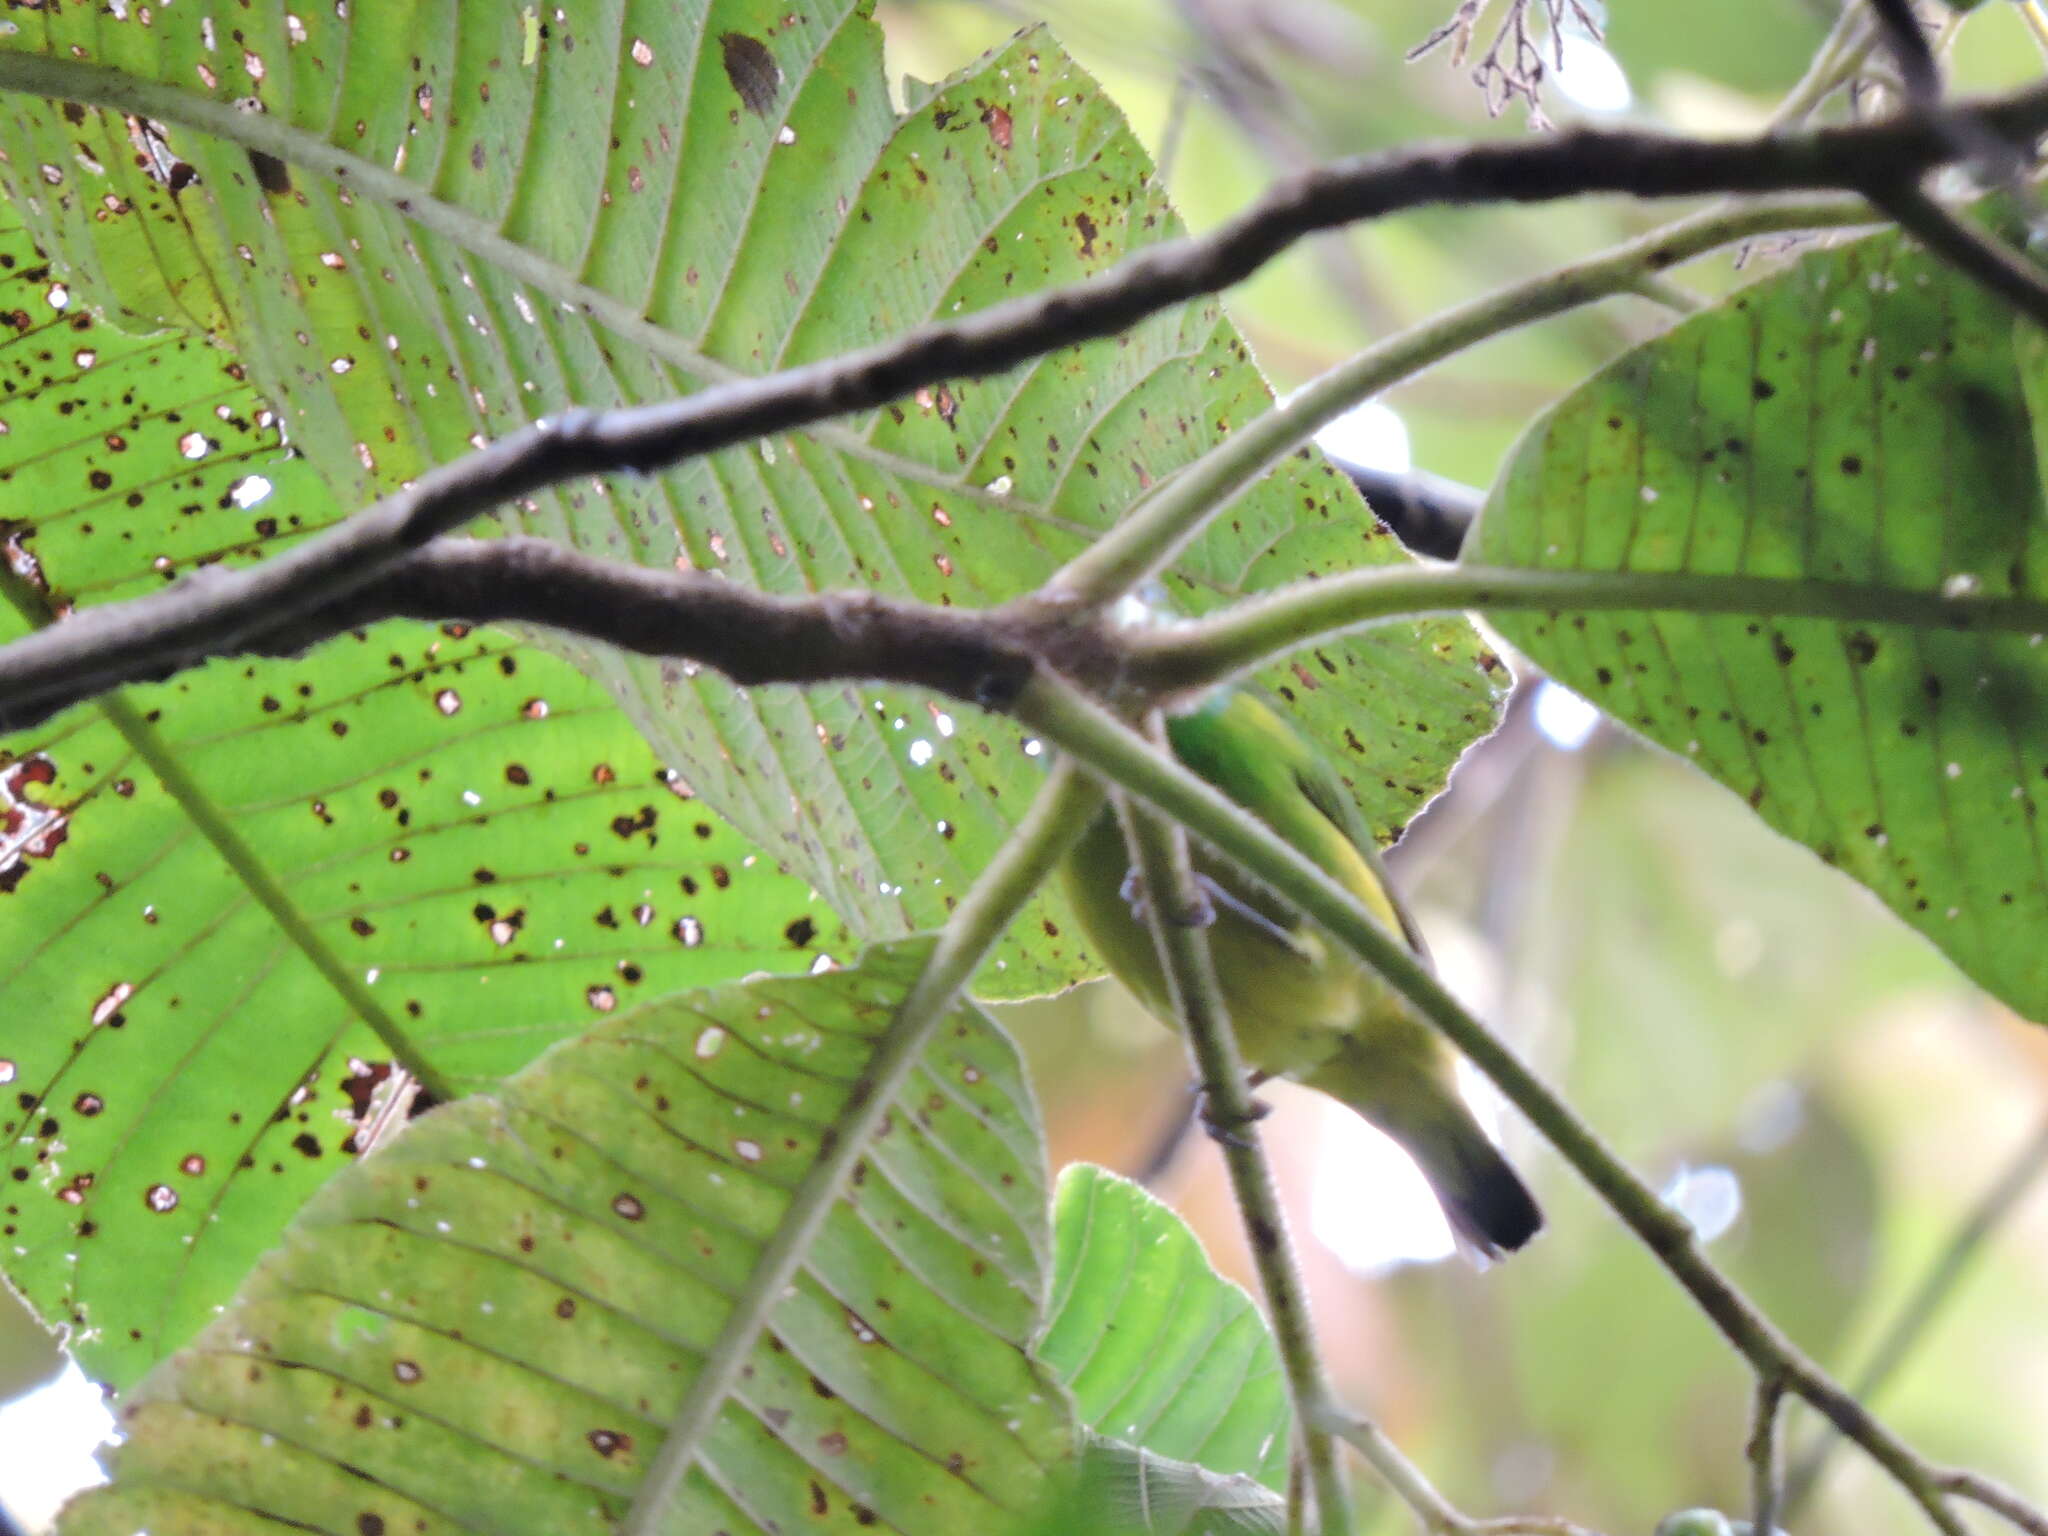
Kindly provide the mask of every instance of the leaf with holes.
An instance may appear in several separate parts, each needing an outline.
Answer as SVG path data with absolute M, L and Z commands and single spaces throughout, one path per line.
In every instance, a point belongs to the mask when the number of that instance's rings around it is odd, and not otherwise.
M 111 305 L 149 320 L 222 331 L 340 500 L 351 504 L 553 409 L 645 401 L 824 357 L 1033 290 L 1082 279 L 1179 232 L 1142 148 L 1099 88 L 1041 32 L 1029 32 L 895 114 L 868 0 L 831 0 L 796 11 L 777 0 L 629 0 L 613 8 L 557 8 L 535 29 L 516 6 L 298 7 L 267 0 L 222 19 L 174 7 L 26 12 L 0 44 L 0 86 L 35 92 L 0 129 L 10 184 L 42 235 Z M 520 502 L 502 522 L 646 565 L 711 568 L 775 593 L 859 586 L 946 604 L 987 605 L 1029 590 L 1154 487 L 1271 403 L 1243 344 L 1214 301 L 1200 301 L 998 377 L 938 383 L 886 409 L 710 455 L 662 475 L 574 483 Z M 626 703 L 664 756 L 742 831 L 807 879 L 861 935 L 887 937 L 936 924 L 1009 833 L 1041 771 L 1016 729 L 921 694 L 853 687 L 741 692 L 685 666 L 599 652 L 578 657 Z M 1357 790 L 1377 827 L 1399 826 L 1439 787 L 1459 751 L 1491 726 L 1500 671 L 1463 623 L 1429 620 L 1329 643 L 1268 679 L 1318 734 L 1352 749 Z M 1169 586 L 1177 603 L 1196 612 L 1322 570 L 1404 559 L 1340 475 L 1309 450 L 1285 460 L 1184 555 Z M 1054 989 L 1082 972 L 1066 925 L 1048 908 L 1022 923 L 982 985 L 1008 995 Z M 163 173 L 130 142 L 145 121 L 173 164 Z
M 1563 569 L 1809 578 L 1921 593 L 2048 594 L 2048 520 L 2028 404 L 2043 378 L 2039 345 L 2016 345 L 2010 310 L 1911 245 L 1886 235 L 1813 254 L 1619 360 L 1534 424 L 1495 486 L 1468 557 L 1487 564 Z M 2048 919 L 2048 853 L 2038 812 L 2048 768 L 2040 727 L 2048 701 L 2048 656 L 2036 636 L 1933 631 L 1878 624 L 1656 613 L 1501 615 L 1499 628 L 1556 676 L 1742 795 L 1771 824 L 1871 888 L 1977 981 L 2024 1014 L 2048 1018 L 2048 970 L 2037 938 Z
M 222 1317 L 127 1400 L 111 1486 L 73 1504 L 66 1532 L 316 1529 L 570 1533 L 613 1531 L 711 1342 L 929 950 L 916 942 L 871 953 L 856 970 L 722 987 L 638 1010 L 554 1050 L 493 1093 L 438 1110 L 324 1189 Z M 659 1528 L 740 1533 L 875 1527 L 907 1533 L 981 1533 L 1035 1504 L 1074 1443 L 1059 1391 L 1029 1358 L 1049 1247 L 1040 1132 L 1016 1052 L 982 1013 L 964 1006 L 949 1016 L 830 1216 L 801 1276 L 784 1296 Z
M 1213 1271 L 1198 1241 L 1176 1214 L 1140 1187 L 1101 1168 L 1077 1163 L 1061 1173 L 1055 1204 L 1056 1265 L 1053 1298 L 1038 1355 L 1072 1393 L 1077 1416 L 1094 1434 L 1219 1475 L 1246 1474 L 1276 1489 L 1285 1484 L 1291 1416 L 1279 1359 L 1263 1318 L 1245 1292 Z M 1146 1470 L 1131 1463 L 1124 1470 L 1143 1481 Z
M 563 661 L 499 634 L 390 624 L 299 661 L 212 666 L 0 740 L 0 1222 L 6 1271 L 102 1379 L 122 1384 L 205 1321 L 309 1192 L 349 1158 L 369 1113 L 391 1098 L 392 1039 L 405 1036 L 459 1089 L 493 1081 L 559 1039 L 638 999 L 759 969 L 802 969 L 848 941 L 805 884 L 780 875 L 665 773 L 609 698 Z M 221 352 L 187 335 L 128 338 L 82 310 L 16 229 L 0 228 L 0 483 L 10 487 L 0 641 L 75 605 L 158 586 L 175 569 L 256 555 L 272 538 L 338 515 L 318 476 L 280 450 L 275 424 Z

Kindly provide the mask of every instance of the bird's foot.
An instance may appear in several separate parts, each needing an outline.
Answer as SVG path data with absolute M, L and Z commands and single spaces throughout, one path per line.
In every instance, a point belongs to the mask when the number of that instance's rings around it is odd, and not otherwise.
M 1252 1144 L 1243 1133 L 1272 1113 L 1272 1105 L 1255 1098 L 1247 1100 L 1248 1113 L 1240 1116 L 1227 1113 L 1218 1107 L 1210 1090 L 1204 1086 L 1198 1090 L 1196 1121 L 1211 1139 L 1223 1146 L 1248 1150 Z M 1253 1074 L 1252 1085 L 1264 1080 L 1264 1074 Z
M 1197 875 L 1195 882 L 1196 889 L 1193 902 L 1179 910 L 1169 909 L 1165 914 L 1168 921 L 1180 926 L 1191 928 L 1207 928 L 1215 922 L 1217 913 L 1213 897 L 1222 894 L 1214 884 L 1205 877 Z M 1129 908 L 1134 919 L 1142 924 L 1149 921 L 1151 909 L 1146 883 L 1141 873 L 1134 868 L 1128 871 L 1119 889 L 1119 894 Z

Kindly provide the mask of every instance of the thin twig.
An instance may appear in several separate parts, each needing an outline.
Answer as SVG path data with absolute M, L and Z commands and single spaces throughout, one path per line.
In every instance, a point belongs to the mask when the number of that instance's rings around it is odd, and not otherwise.
M 1764 1373 L 1757 1376 L 1751 1432 L 1745 1451 L 1751 1468 L 1752 1531 L 1755 1536 L 1772 1536 L 1776 1526 L 1779 1497 L 1777 1439 L 1778 1418 L 1785 1394 L 1785 1384 L 1773 1374 Z
M 1995 1513 L 2029 1536 L 2048 1536 L 2048 1514 L 2024 1500 L 2017 1493 L 1983 1474 L 1967 1471 L 1952 1470 L 1936 1474 L 1935 1483 L 1944 1491 L 1979 1504 Z
M 1941 79 L 1935 56 L 1910 0 L 1865 0 L 1866 9 L 1876 21 L 1897 66 L 1910 99 L 1923 108 L 1934 106 L 1941 94 Z
M 1905 182 L 1873 184 L 1864 190 L 1872 202 L 1933 253 L 2044 327 L 2048 327 L 2048 280 L 2040 269 L 2009 247 L 1971 225 L 1924 192 L 1917 183 Z
M 1712 301 L 1705 296 L 1657 272 L 1645 272 L 1628 286 L 1628 291 L 1681 315 L 1689 315 L 1710 307 Z
M 1204 933 L 1192 917 L 1203 901 L 1195 885 L 1185 836 L 1178 827 L 1147 814 L 1133 815 L 1126 799 L 1115 797 L 1128 844 L 1147 891 L 1149 922 L 1173 1006 L 1184 1027 L 1193 1065 L 1205 1095 L 1205 1115 L 1221 1132 L 1219 1140 L 1293 1404 L 1299 1440 L 1313 1494 L 1316 1526 L 1323 1536 L 1350 1536 L 1350 1503 L 1330 1431 L 1321 1421 L 1321 1411 L 1332 1395 L 1315 1342 L 1306 1293 L 1275 1184 L 1256 1126 L 1260 1111 L 1252 1098 Z
M 762 1251 L 674 1417 L 621 1526 L 621 1536 L 646 1536 L 666 1528 L 670 1503 L 739 1378 L 742 1369 L 874 1132 L 924 1050 L 933 1030 L 958 1001 L 961 990 L 1102 802 L 1099 790 L 1069 765 L 1057 766 L 1017 829 L 962 900 L 850 1092 L 846 1108 L 820 1141 L 819 1151 Z
M 1605 1145 L 1594 1131 L 1496 1036 L 1462 1007 L 1401 943 L 1385 932 L 1356 899 L 1310 860 L 1055 675 L 1041 673 L 1022 692 L 1013 713 L 1045 740 L 1183 825 L 1304 913 L 1365 962 L 1472 1061 L 1533 1124 L 1651 1251 L 1752 1368 L 1813 1405 L 1885 1470 L 1945 1536 L 1968 1536 L 1937 1480 L 1943 1473 L 1920 1457 L 1800 1350 L 1705 1256 L 1689 1224 Z M 2013 1507 L 2027 1509 L 2016 1495 L 2006 1495 Z
M 1874 1399 L 1927 1333 L 1990 1238 L 2018 1208 L 2048 1170 L 2048 1119 L 2044 1119 L 1968 1210 L 1913 1289 L 1850 1388 L 1865 1403 Z M 1824 1425 L 1795 1459 L 1787 1478 L 1782 1504 L 1785 1520 L 1795 1519 L 1817 1487 L 1837 1437 Z
M 1767 125 L 1773 130 L 1783 130 L 1799 123 L 1854 75 L 1868 55 L 1878 36 L 1873 22 L 1862 6 L 1845 4 L 1830 31 L 1817 50 L 1807 70 L 1774 111 Z
M 1872 222 L 1867 204 L 1859 198 L 1741 203 L 1689 217 L 1579 261 L 1501 288 L 1380 341 L 1309 383 L 1282 404 L 1237 428 L 1220 444 L 1186 467 L 1046 583 L 1045 591 L 1077 606 L 1107 604 L 1158 571 L 1230 505 L 1232 497 L 1267 466 L 1355 405 L 1472 345 L 1631 287 L 1644 275 L 1668 270 L 1719 246 L 1772 230 L 1805 229 Z
M 1465 1515 L 1448 1501 L 1369 1418 L 1339 1410 L 1325 1410 L 1328 1428 L 1360 1453 L 1416 1515 L 1429 1536 L 1598 1536 L 1592 1530 L 1562 1517 L 1538 1516 L 1513 1516 L 1481 1519 Z

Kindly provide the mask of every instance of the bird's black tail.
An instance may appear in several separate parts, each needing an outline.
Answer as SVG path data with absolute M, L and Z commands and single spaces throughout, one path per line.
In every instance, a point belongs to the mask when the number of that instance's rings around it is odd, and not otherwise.
M 1411 1145 L 1407 1149 L 1416 1157 L 1459 1239 L 1485 1258 L 1496 1259 L 1525 1245 L 1543 1227 L 1542 1213 L 1522 1179 L 1474 1122 L 1469 1136 L 1431 1140 L 1427 1150 Z
M 1433 1071 L 1346 1048 L 1306 1079 L 1311 1085 L 1337 1097 L 1400 1144 L 1418 1163 L 1461 1242 L 1481 1257 L 1494 1260 L 1525 1245 L 1543 1225 L 1542 1214 L 1528 1188 L 1486 1134 L 1457 1091 L 1450 1070 Z

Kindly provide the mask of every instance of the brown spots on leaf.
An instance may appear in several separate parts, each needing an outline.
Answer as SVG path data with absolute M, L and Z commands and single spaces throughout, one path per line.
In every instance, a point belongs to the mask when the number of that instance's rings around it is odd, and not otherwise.
M 645 1208 L 643 1202 L 629 1192 L 622 1192 L 611 1201 L 611 1209 L 623 1219 L 636 1222 L 645 1218 Z
M 259 150 L 250 149 L 247 155 L 258 184 L 266 194 L 273 196 L 287 196 L 294 190 L 291 175 L 285 162 Z
M 610 828 L 614 835 L 623 840 L 629 839 L 640 833 L 651 833 L 657 824 L 657 813 L 651 805 L 642 805 L 636 814 L 618 816 L 612 819 Z
M 593 1448 L 602 1457 L 609 1459 L 621 1455 L 629 1455 L 634 1447 L 631 1435 L 625 1432 L 599 1428 L 591 1430 L 586 1437 Z
M 982 113 L 981 120 L 988 131 L 992 141 L 998 149 L 1008 151 L 1013 145 L 1013 121 L 1011 115 L 1003 108 L 997 105 L 990 105 Z
M 417 1363 L 407 1359 L 400 1359 L 393 1362 L 392 1372 L 394 1379 L 405 1385 L 417 1384 L 423 1377 L 423 1371 Z
M 765 118 L 775 104 L 784 78 L 769 49 L 757 38 L 735 31 L 728 31 L 719 38 L 723 66 L 729 83 L 747 111 Z
M 784 931 L 784 936 L 793 947 L 800 949 L 807 947 L 816 937 L 817 929 L 815 922 L 808 916 L 798 918 L 787 925 Z
M 67 839 L 71 808 L 50 805 L 30 797 L 32 789 L 54 783 L 57 771 L 53 760 L 39 753 L 0 765 L 0 895 L 13 893 L 30 872 L 29 860 L 49 860 Z
M 1092 218 L 1084 212 L 1077 212 L 1074 217 L 1074 227 L 1081 237 L 1080 254 L 1083 259 L 1093 259 L 1095 255 L 1095 241 L 1099 232 L 1098 227 Z
M 116 983 L 94 1003 L 90 1016 L 91 1023 L 96 1027 L 120 1028 L 125 1021 L 119 1010 L 135 994 L 134 984 L 124 980 Z

